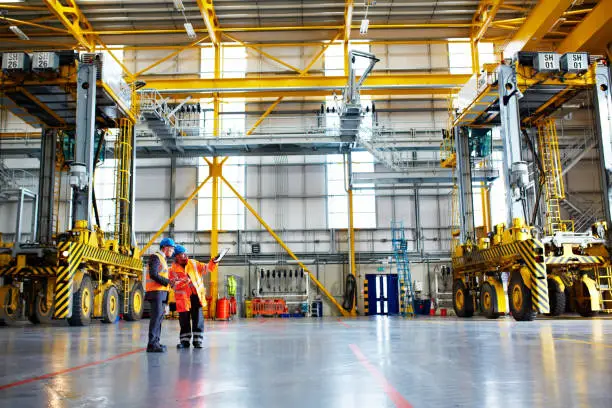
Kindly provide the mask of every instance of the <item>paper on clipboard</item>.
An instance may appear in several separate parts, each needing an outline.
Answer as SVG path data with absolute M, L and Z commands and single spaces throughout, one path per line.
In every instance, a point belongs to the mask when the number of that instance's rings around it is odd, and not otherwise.
M 220 262 L 223 257 L 229 252 L 230 248 L 229 247 L 224 249 L 215 257 L 214 261 L 217 263 Z

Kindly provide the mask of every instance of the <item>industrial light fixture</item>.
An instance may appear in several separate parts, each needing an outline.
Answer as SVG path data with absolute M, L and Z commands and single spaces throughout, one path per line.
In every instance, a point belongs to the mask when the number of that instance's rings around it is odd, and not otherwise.
M 360 27 L 360 35 L 366 35 L 368 31 L 369 26 L 368 11 L 370 6 L 374 6 L 376 4 L 376 0 L 366 0 L 365 2 L 364 0 L 365 12 L 364 17 L 361 22 Z
M 183 0 L 173 0 L 176 10 L 180 11 L 184 11 L 185 9 L 184 5 L 182 1 Z
M 30 38 L 17 26 L 11 25 L 10 27 L 9 25 L 9 30 L 19 37 L 22 40 L 30 40 Z
M 184 27 L 189 38 L 191 39 L 195 39 L 196 37 L 197 36 L 192 24 L 189 22 L 185 22 L 184 25 Z
M 363 35 L 367 34 L 369 26 L 369 19 L 365 18 L 361 21 L 360 30 L 360 34 Z

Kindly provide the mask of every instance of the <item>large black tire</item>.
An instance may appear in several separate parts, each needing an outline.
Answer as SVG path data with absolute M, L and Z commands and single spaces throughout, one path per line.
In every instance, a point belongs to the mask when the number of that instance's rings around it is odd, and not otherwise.
M 574 283 L 573 287 L 575 291 L 574 294 L 576 311 L 583 317 L 592 317 L 596 315 L 598 311 L 593 311 L 591 307 L 590 298 L 586 296 L 588 295 L 588 289 L 585 283 L 581 281 L 578 281 Z
M 47 308 L 46 295 L 41 293 L 36 293 L 32 308 L 29 314 L 28 319 L 34 324 L 48 324 L 52 322 L 53 319 L 54 309 L 53 301 L 50 307 Z
M 474 305 L 473 298 L 469 291 L 461 280 L 455 280 L 453 284 L 453 307 L 455 312 L 458 317 L 464 317 L 462 318 L 472 317 L 474 313 Z
M 512 272 L 508 288 L 509 305 L 514 319 L 518 321 L 531 321 L 535 319 L 537 313 L 533 309 L 532 304 L 531 291 L 525 284 L 520 273 L 518 272 Z
M 118 289 L 114 286 L 109 286 L 106 290 L 103 296 L 102 311 L 102 323 L 112 323 L 116 322 L 119 314 L 120 304 Z
M 567 300 L 565 290 L 562 291 L 559 282 L 553 279 L 548 278 L 548 288 L 550 311 L 549 316 L 558 316 L 565 312 Z
M 20 311 L 18 310 L 14 310 L 10 307 L 11 299 L 11 291 L 16 290 L 16 288 L 12 288 L 5 292 L 4 299 L 0 299 L 0 325 L 6 325 L 8 326 L 16 324 L 19 319 Z
M 130 292 L 130 296 L 128 300 L 128 313 L 123 316 L 126 321 L 137 321 L 141 319 L 143 315 L 144 309 L 144 291 L 141 282 L 136 282 Z
M 81 282 L 80 288 L 73 293 L 72 312 L 72 316 L 67 319 L 70 326 L 88 326 L 91 322 L 93 312 L 94 296 L 91 279 L 88 275 L 84 275 Z
M 496 319 L 500 317 L 500 313 L 495 311 L 495 306 L 497 303 L 497 294 L 495 289 L 489 282 L 484 282 L 481 288 L 480 299 L 481 313 L 482 311 L 483 315 L 490 319 Z

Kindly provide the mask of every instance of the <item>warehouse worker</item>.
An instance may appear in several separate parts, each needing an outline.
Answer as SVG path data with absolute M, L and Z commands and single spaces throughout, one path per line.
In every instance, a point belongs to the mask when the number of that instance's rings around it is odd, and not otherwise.
M 171 267 L 169 273 L 170 279 L 176 283 L 174 289 L 176 304 L 176 308 L 179 313 L 180 335 L 180 341 L 176 348 L 182 349 L 189 348 L 191 340 L 194 348 L 202 348 L 204 327 L 204 323 L 202 311 L 202 306 L 206 306 L 206 292 L 203 281 L 203 275 L 213 271 L 216 267 L 218 257 L 210 261 L 206 264 L 188 258 L 185 247 L 176 244 L 175 251 L 175 261 Z
M 168 300 L 169 287 L 173 285 L 169 277 L 169 273 L 167 259 L 173 255 L 175 247 L 174 241 L 170 238 L 163 238 L 160 243 L 160 250 L 150 256 L 148 264 L 148 270 L 146 284 L 146 294 L 145 299 L 149 301 L 151 306 L 150 314 L 149 335 L 148 339 L 147 352 L 154 352 L 158 353 L 166 351 L 166 347 L 160 344 L 161 326 L 165 310 L 165 305 Z

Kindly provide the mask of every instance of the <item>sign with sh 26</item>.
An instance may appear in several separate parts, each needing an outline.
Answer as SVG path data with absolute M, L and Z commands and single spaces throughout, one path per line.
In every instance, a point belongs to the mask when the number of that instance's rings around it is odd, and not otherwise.
M 539 72 L 558 72 L 560 69 L 560 55 L 556 53 L 550 52 L 540 52 L 535 55 L 533 63 L 535 70 Z

